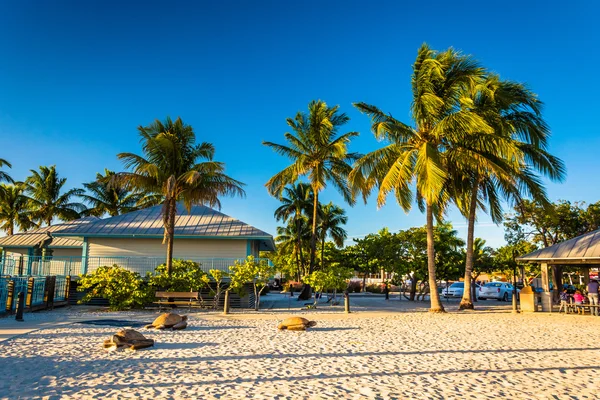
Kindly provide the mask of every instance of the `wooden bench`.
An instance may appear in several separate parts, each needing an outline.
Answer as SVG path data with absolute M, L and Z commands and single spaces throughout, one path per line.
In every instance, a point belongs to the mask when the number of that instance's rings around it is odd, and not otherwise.
M 593 307 L 594 308 L 598 310 L 600 307 L 600 305 L 582 304 L 576 304 L 574 305 L 576 309 L 578 314 L 585 314 L 586 309 L 589 309 L 591 315 L 592 312 Z
M 155 292 L 155 297 L 159 300 L 152 303 L 154 304 L 158 304 L 160 311 L 164 305 L 165 306 L 187 305 L 190 311 L 193 306 L 199 307 L 203 307 L 202 299 L 199 292 Z

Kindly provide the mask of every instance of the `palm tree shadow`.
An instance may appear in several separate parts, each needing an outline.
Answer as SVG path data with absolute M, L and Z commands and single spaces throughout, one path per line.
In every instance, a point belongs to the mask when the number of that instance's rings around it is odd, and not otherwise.
M 174 343 L 156 342 L 154 348 L 159 350 L 166 349 L 164 350 L 185 349 L 195 349 L 203 347 L 213 346 L 217 346 L 217 344 L 212 342 L 202 343 L 194 342 Z
M 355 327 L 314 327 L 309 329 L 311 331 L 320 331 L 324 332 L 335 331 L 342 331 L 357 330 L 361 328 Z

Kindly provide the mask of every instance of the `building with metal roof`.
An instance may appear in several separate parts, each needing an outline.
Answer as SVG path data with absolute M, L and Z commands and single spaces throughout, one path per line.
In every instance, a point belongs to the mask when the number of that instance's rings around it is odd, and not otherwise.
M 66 275 L 90 272 L 103 265 L 117 264 L 141 273 L 152 270 L 165 260 L 166 246 L 163 242 L 164 232 L 162 213 L 162 205 L 160 205 L 104 219 L 83 219 L 40 229 L 26 233 L 0 238 L 0 246 L 5 250 L 4 254 L 21 256 L 20 260 L 14 261 L 13 265 L 27 265 L 27 270 L 35 271 L 35 262 L 44 260 L 31 259 L 33 247 L 51 237 L 49 248 L 53 250 L 52 254 L 53 270 L 64 270 Z M 208 207 L 200 205 L 194 206 L 189 211 L 179 203 L 175 221 L 174 246 L 173 257 L 197 261 L 207 268 L 226 269 L 236 261 L 251 256 L 258 257 L 260 251 L 275 250 L 273 236 L 248 224 Z M 31 258 L 25 262 L 21 258 L 25 255 Z

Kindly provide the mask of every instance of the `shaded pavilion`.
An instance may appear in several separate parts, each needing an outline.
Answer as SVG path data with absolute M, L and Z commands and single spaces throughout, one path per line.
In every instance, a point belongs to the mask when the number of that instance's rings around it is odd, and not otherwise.
M 600 230 L 596 230 L 577 237 L 530 253 L 516 258 L 520 262 L 537 263 L 541 266 L 542 296 L 542 311 L 552 311 L 552 302 L 553 294 L 550 288 L 550 281 L 549 266 L 559 265 L 564 266 L 577 266 L 584 277 L 584 284 L 589 283 L 589 278 L 590 268 L 596 268 L 600 267 Z

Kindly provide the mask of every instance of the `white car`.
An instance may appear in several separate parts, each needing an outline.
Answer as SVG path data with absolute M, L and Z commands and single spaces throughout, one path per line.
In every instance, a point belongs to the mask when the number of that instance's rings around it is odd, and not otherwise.
M 477 297 L 481 300 L 490 299 L 494 299 L 498 300 L 507 301 L 512 298 L 513 290 L 513 285 L 509 283 L 503 282 L 490 282 L 483 285 L 480 289 Z M 520 290 L 517 289 L 517 298 L 519 295 Z
M 443 297 L 448 298 L 462 298 L 464 291 L 464 282 L 455 282 L 448 287 L 442 289 L 442 293 Z M 475 291 L 479 299 L 479 292 L 481 288 L 480 286 L 476 284 L 476 289 Z

